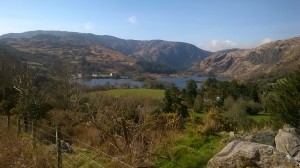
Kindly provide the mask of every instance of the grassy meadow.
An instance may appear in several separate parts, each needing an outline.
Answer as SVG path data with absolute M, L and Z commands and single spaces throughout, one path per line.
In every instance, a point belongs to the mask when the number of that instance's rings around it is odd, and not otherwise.
M 136 89 L 116 89 L 105 91 L 98 91 L 90 93 L 89 92 L 90 96 L 92 96 L 96 94 L 106 93 L 114 97 L 118 98 L 124 96 L 141 97 L 147 97 L 156 99 L 161 100 L 164 98 L 164 90 L 156 89 L 150 89 L 138 88 Z

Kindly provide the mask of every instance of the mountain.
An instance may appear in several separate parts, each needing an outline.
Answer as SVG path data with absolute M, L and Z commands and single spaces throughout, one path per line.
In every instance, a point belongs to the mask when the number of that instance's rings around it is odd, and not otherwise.
M 298 67 L 300 64 L 300 37 L 294 38 L 272 42 L 262 45 L 256 48 L 250 49 L 239 50 L 222 52 L 218 52 L 200 62 L 193 67 L 192 66 L 192 71 L 199 73 L 206 74 L 214 75 L 225 76 L 236 78 L 247 78 L 256 76 L 277 74 L 278 75 L 282 75 L 291 71 Z
M 77 69 L 80 69 L 80 71 L 90 72 L 94 71 L 107 73 L 116 71 L 117 70 L 128 69 L 137 62 L 132 58 L 128 57 L 121 53 L 105 47 L 101 45 L 76 37 L 65 36 L 58 33 L 56 35 L 43 33 L 41 34 L 36 33 L 32 33 L 26 34 L 19 34 L 5 35 L 1 40 L 8 45 L 16 50 L 15 54 L 24 61 L 30 62 L 34 62 L 45 65 L 53 63 L 58 59 L 68 62 L 72 65 Z
M 190 66 L 194 63 L 205 58 L 212 53 L 208 51 L 202 50 L 191 44 L 180 42 L 174 42 L 159 40 L 142 41 L 140 40 L 128 40 L 106 35 L 97 35 L 86 33 L 82 33 L 59 31 L 43 31 L 34 31 L 22 33 L 11 33 L 0 36 L 0 40 L 4 40 L 10 45 L 16 48 L 16 49 L 32 53 L 43 51 L 42 53 L 50 55 L 58 55 L 62 56 L 68 53 L 69 56 L 74 56 L 73 50 L 74 51 L 80 51 L 82 56 L 94 53 L 96 59 L 98 57 L 96 53 L 92 51 L 93 46 L 101 47 L 107 51 L 118 53 L 119 57 L 129 62 L 140 61 L 155 62 L 167 65 L 168 66 L 178 68 L 185 68 Z M 52 48 L 49 50 L 45 50 L 46 46 Z M 107 57 L 106 61 L 110 61 L 112 59 Z M 51 50 L 55 50 L 55 54 Z M 78 50 L 75 48 L 79 46 Z M 114 55 L 113 53 L 108 55 Z M 25 49 L 29 47 L 30 49 Z M 82 52 L 81 50 L 85 48 Z
M 207 51 L 202 50 L 191 44 L 180 42 L 174 42 L 159 40 L 142 41 L 134 40 L 124 40 L 116 38 L 110 36 L 106 36 L 103 38 L 99 39 L 99 43 L 104 46 L 108 47 L 121 52 L 125 54 L 138 60 L 153 62 L 157 62 L 165 64 L 171 67 L 181 68 L 185 68 L 190 66 L 194 63 L 205 58 L 212 53 Z

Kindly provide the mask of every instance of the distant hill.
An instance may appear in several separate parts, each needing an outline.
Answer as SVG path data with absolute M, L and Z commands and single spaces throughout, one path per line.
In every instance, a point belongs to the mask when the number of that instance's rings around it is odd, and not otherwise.
M 126 40 L 111 36 L 103 35 L 98 35 L 83 33 L 56 31 L 30 31 L 32 32 L 18 33 L 11 33 L 0 36 L 0 39 L 4 40 L 10 45 L 17 49 L 31 53 L 41 53 L 49 55 L 74 57 L 78 56 L 78 51 L 80 56 L 90 56 L 99 61 L 107 61 L 118 60 L 123 63 L 127 64 L 131 64 L 137 61 L 144 61 L 161 63 L 174 68 L 185 68 L 190 66 L 194 63 L 205 58 L 212 53 L 208 51 L 202 50 L 191 44 L 180 42 L 174 42 L 159 40 L 144 41 L 136 40 Z M 105 51 L 104 55 L 109 55 L 112 57 L 101 57 L 101 53 L 97 53 L 96 50 Z M 114 54 L 109 54 L 111 52 Z
M 293 70 L 300 65 L 300 36 L 295 38 L 285 40 L 281 40 L 265 44 L 253 49 L 237 50 L 232 51 L 218 52 L 207 58 L 203 60 L 193 67 L 191 68 L 194 72 L 203 74 L 218 75 L 231 77 L 236 78 L 247 78 L 256 76 L 267 75 L 283 75 Z
M 86 71 L 93 71 L 109 73 L 117 70 L 126 69 L 135 64 L 135 59 L 128 57 L 121 53 L 105 47 L 96 43 L 90 42 L 80 38 L 61 35 L 29 33 L 28 35 L 25 32 L 24 36 L 16 35 L 18 36 L 12 34 L 12 38 L 3 38 L 2 41 L 6 42 L 6 44 L 13 48 L 17 49 L 16 55 L 24 61 L 32 61 L 44 64 L 50 64 L 59 59 L 66 61 L 73 65 L 79 69 Z M 8 35 L 3 37 L 9 37 Z M 35 35 L 33 36 L 28 36 L 30 35 Z

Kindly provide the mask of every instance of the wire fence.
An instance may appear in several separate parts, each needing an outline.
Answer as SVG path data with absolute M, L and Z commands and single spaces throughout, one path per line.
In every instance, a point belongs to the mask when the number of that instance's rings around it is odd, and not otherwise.
M 126 168 L 134 168 L 117 157 L 112 156 L 103 151 L 88 144 L 74 137 L 67 134 L 56 127 L 44 125 L 36 122 L 29 125 L 30 132 L 29 130 L 25 135 L 23 131 L 22 136 L 31 137 L 28 139 L 28 143 L 32 143 L 33 148 L 37 144 L 51 146 L 56 150 L 56 152 L 52 152 L 52 156 L 47 156 L 50 158 L 46 158 L 46 164 L 50 167 L 56 167 L 54 162 L 51 165 L 50 157 L 54 158 L 56 153 L 56 162 L 58 168 L 67 167 L 82 167 L 88 162 L 90 166 L 102 168 L 105 168 L 105 164 L 100 162 L 96 159 L 100 154 L 111 161 L 119 163 L 120 166 Z M 68 153 L 61 148 L 62 143 L 67 143 L 59 136 L 60 134 L 66 137 L 70 140 L 74 141 L 81 145 L 81 147 L 75 150 L 72 146 L 73 153 Z M 12 120 L 11 125 L 9 129 L 12 132 L 16 133 L 20 133 L 20 126 L 17 124 L 21 124 Z M 91 150 L 97 154 L 97 156 L 93 158 L 87 154 L 81 152 L 82 146 L 87 149 Z M 0 126 L 4 128 L 7 127 L 5 119 L 1 118 Z M 84 157 L 85 162 L 79 162 L 76 157 Z M 46 140 L 50 138 L 50 141 Z
M 85 148 L 92 149 L 96 152 L 101 154 L 106 157 L 110 159 L 118 162 L 123 165 L 123 167 L 133 168 L 133 167 L 121 160 L 116 157 L 114 157 L 108 154 L 103 151 L 101 151 L 101 150 L 89 145 L 86 143 L 80 140 L 69 135 L 68 134 L 61 131 L 61 133 L 65 136 L 78 143 L 84 146 Z M 47 126 L 40 124 L 35 124 L 41 127 L 47 128 L 53 130 L 55 130 L 55 128 Z

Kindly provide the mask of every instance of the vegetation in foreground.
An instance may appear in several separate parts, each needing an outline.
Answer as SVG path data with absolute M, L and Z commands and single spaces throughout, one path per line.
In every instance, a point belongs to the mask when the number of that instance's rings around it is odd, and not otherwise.
M 32 125 L 41 125 L 52 128 L 59 124 L 66 135 L 61 138 L 69 142 L 77 152 L 82 152 L 92 157 L 92 160 L 107 167 L 123 167 L 124 165 L 114 162 L 116 159 L 132 167 L 144 167 L 148 166 L 161 167 L 203 167 L 211 157 L 223 147 L 222 139 L 227 135 L 220 133 L 224 131 L 250 131 L 266 127 L 279 128 L 284 122 L 299 128 L 299 95 L 300 71 L 278 80 L 244 81 L 219 81 L 213 78 L 209 79 L 202 84 L 201 88 L 197 88 L 196 82 L 192 80 L 188 81 L 186 87 L 182 90 L 175 86 L 168 84 L 165 91 L 141 89 L 113 90 L 106 92 L 94 92 L 88 95 L 85 87 L 71 81 L 71 74 L 64 62 L 57 62 L 49 72 L 36 71 L 13 60 L 2 51 L 0 74 L 1 74 L 1 101 L 0 105 L 1 113 L 7 120 L 7 128 L 11 127 L 11 117 L 22 121 L 22 129 L 26 137 L 30 134 L 29 130 Z M 38 132 L 42 147 L 54 142 L 52 136 L 56 133 L 48 129 L 46 133 Z M 30 153 L 23 158 L 29 161 L 37 154 L 30 154 L 34 150 L 25 148 L 17 149 L 15 154 Z M 64 154 L 64 156 L 83 160 L 81 165 L 86 165 L 84 159 L 79 158 L 75 155 Z M 99 150 L 115 159 L 103 159 Z M 12 160 L 19 155 L 6 155 L 6 160 Z M 82 145 L 77 141 L 84 142 L 87 146 Z M 151 85 L 159 88 L 162 85 Z M 8 131 L 2 133 L 8 135 Z M 63 164 L 67 164 L 67 158 Z M 54 164 L 52 159 L 50 164 Z
M 3 127 L 1 124 L 0 129 L 0 148 L 1 152 L 0 157 L 0 166 L 3 167 L 48 167 L 53 166 L 55 165 L 50 163 L 55 163 L 53 159 L 48 157 L 44 151 L 46 150 L 41 148 L 34 150 L 33 151 L 30 141 L 28 141 L 24 138 L 22 139 L 17 137 L 16 134 L 13 134 L 7 131 L 7 128 Z

